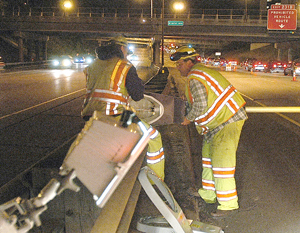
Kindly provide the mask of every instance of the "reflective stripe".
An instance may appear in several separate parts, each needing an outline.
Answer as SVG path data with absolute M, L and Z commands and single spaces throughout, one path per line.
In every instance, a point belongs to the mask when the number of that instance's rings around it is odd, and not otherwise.
M 216 191 L 218 201 L 229 201 L 237 198 L 237 192 L 235 188 L 234 190 L 224 191 Z
M 126 92 L 125 94 L 121 93 L 122 89 L 121 89 L 125 83 L 126 76 L 129 70 L 132 66 L 133 65 L 124 60 L 120 59 L 115 66 L 113 70 L 112 74 L 110 78 L 109 90 L 105 89 L 96 88 L 95 90 L 87 90 L 87 93 L 86 98 L 89 101 L 94 100 L 92 101 L 97 101 L 106 102 L 105 113 L 107 115 L 114 115 L 119 113 L 119 106 L 122 105 L 128 105 L 128 101 L 129 97 Z
M 128 102 L 128 98 L 120 93 L 119 93 L 112 91 L 101 89 L 95 89 L 93 93 L 89 96 L 92 96 L 89 98 L 92 98 L 96 100 L 108 102 L 112 103 L 123 104 L 127 104 Z
M 108 101 L 106 106 L 105 113 L 107 115 L 113 115 L 118 114 L 118 109 L 117 111 L 118 104 L 113 104 L 112 102 L 112 104 L 109 102 Z
M 151 127 L 150 127 L 152 130 L 150 134 L 150 139 L 153 139 L 157 137 L 159 133 L 156 129 L 154 129 Z
M 150 164 L 155 164 L 159 162 L 164 159 L 164 151 L 162 147 L 159 151 L 155 152 L 147 152 L 146 156 L 147 160 L 147 163 Z
M 206 168 L 212 168 L 211 161 L 211 159 L 207 158 L 202 158 L 202 166 Z
M 214 181 L 202 179 L 202 185 L 203 189 L 215 191 L 215 185 Z
M 205 126 L 201 126 L 202 130 L 202 133 L 203 135 L 208 133 L 209 131 L 209 127 Z M 196 125 L 198 125 L 196 121 L 195 124 Z
M 123 60 L 119 60 L 116 65 L 113 71 L 111 78 L 110 87 L 110 91 L 112 91 L 116 93 L 119 93 L 120 91 L 120 87 L 125 80 L 124 80 L 128 72 L 132 65 Z M 109 115 L 118 113 L 117 108 L 120 103 L 116 103 L 110 102 L 111 103 L 107 104 L 106 111 L 106 115 L 109 111 L 110 114 Z M 121 95 L 123 94 L 121 93 L 120 93 Z M 126 101 L 127 103 L 127 98 Z
M 196 118 L 195 121 L 198 125 L 205 125 L 212 121 L 222 109 L 226 104 L 232 97 L 235 93 L 236 92 L 235 88 L 231 85 L 225 89 L 225 90 L 215 101 L 211 107 L 209 108 L 207 112 L 206 112 L 202 115 Z M 229 110 L 233 110 L 232 108 Z
M 214 166 L 213 170 L 213 174 L 215 178 L 234 178 L 235 171 L 235 167 L 227 168 L 215 168 Z
M 105 102 L 107 103 L 105 113 L 107 115 L 113 115 L 118 114 L 118 112 L 117 107 L 120 105 L 128 105 L 128 97 L 123 95 L 122 93 L 115 92 L 110 90 L 100 89 L 95 89 L 93 93 L 91 90 L 87 90 L 87 96 L 89 96 L 89 101 L 93 100 L 94 101 L 100 101 Z
M 230 111 L 234 114 L 238 111 L 239 107 L 235 100 L 232 98 L 236 92 L 236 89 L 231 85 L 230 85 L 224 90 L 222 86 L 220 85 L 218 81 L 211 76 L 199 70 L 194 70 L 189 73 L 189 76 L 192 75 L 207 82 L 207 84 L 215 94 L 217 97 L 212 106 L 202 115 L 196 118 L 195 121 L 196 125 L 205 125 L 212 121 L 226 104 Z
M 123 73 L 122 71 L 125 67 L 125 63 L 121 60 L 119 60 L 116 65 L 113 71 L 111 78 L 110 86 L 110 90 L 119 91 L 119 87 L 123 80 L 124 76 L 121 74 Z

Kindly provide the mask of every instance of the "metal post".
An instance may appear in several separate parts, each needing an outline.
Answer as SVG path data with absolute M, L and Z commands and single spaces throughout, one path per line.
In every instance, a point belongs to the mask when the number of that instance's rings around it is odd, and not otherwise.
M 162 62 L 162 71 L 163 73 L 164 63 L 164 0 L 162 0 L 162 18 L 161 16 L 162 22 L 161 21 L 162 25 L 162 36 L 161 40 L 162 38 L 162 44 L 161 42 L 162 46 L 162 50 L 161 52 L 162 56 L 162 60 L 161 58 Z
M 153 17 L 153 0 L 151 0 L 151 20 Z
M 248 17 L 248 10 L 247 7 L 248 9 L 247 4 L 247 0 L 245 0 L 245 21 L 247 21 Z

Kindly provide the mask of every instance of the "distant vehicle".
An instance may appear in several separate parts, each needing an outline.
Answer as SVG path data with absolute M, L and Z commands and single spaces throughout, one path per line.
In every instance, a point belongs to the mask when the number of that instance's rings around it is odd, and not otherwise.
M 212 65 L 214 60 L 216 60 L 214 58 L 210 57 L 207 58 L 205 63 L 208 64 Z
M 300 59 L 298 59 L 293 62 L 290 62 L 287 64 L 285 69 L 284 70 L 284 75 L 292 75 L 292 77 L 295 71 L 295 75 L 300 75 Z
M 224 58 L 220 58 L 220 61 L 219 66 L 221 67 L 225 67 L 227 64 L 228 63 L 226 59 Z
M 5 64 L 3 59 L 0 55 L 0 69 L 3 69 L 5 66 Z
M 293 67 L 293 62 L 289 62 L 289 64 L 288 62 L 284 70 L 284 75 L 293 75 L 293 70 L 292 65 Z
M 85 58 L 82 56 L 78 56 L 80 55 L 74 57 L 74 63 L 84 63 L 85 62 Z
M 201 56 L 197 56 L 196 58 L 198 62 L 201 62 L 202 60 Z
M 255 58 L 249 58 L 245 60 L 244 65 L 244 69 L 248 71 L 252 71 L 251 70 L 253 67 L 253 63 L 258 60 Z
M 51 67 L 58 68 L 71 68 L 73 64 L 73 60 L 71 56 L 67 55 L 64 55 L 57 57 L 53 59 L 51 65 L 53 66 Z
M 220 59 L 215 59 L 212 63 L 213 66 L 219 66 L 220 64 Z
M 276 73 L 283 73 L 285 68 L 286 68 L 287 64 L 287 63 L 280 61 L 271 61 L 267 63 L 265 68 L 265 72 Z
M 252 69 L 254 71 L 252 72 L 259 71 L 264 71 L 266 66 L 266 64 L 265 64 L 261 61 L 254 61 L 252 64 L 252 68 L 250 70 Z
M 95 56 L 89 54 L 85 56 L 85 62 L 86 64 L 90 64 L 95 60 Z
M 238 61 L 236 60 L 231 60 L 231 58 L 228 62 L 229 65 L 230 63 L 230 65 L 235 67 L 236 65 L 237 67 Z
M 229 71 L 236 71 L 238 62 L 239 61 L 231 59 L 229 60 L 228 61 L 226 65 L 226 70 Z

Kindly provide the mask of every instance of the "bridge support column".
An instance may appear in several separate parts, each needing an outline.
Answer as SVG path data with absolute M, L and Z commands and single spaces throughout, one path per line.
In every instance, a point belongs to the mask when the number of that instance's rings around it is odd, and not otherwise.
M 48 47 L 47 46 L 49 38 L 48 36 L 47 39 L 48 40 L 43 41 L 42 45 L 43 43 L 43 60 L 47 61 L 46 60 L 48 59 L 47 50 Z
M 283 60 L 282 57 L 282 52 L 281 48 L 278 48 L 277 53 L 277 60 Z
M 24 62 L 24 50 L 23 43 L 23 39 L 20 35 L 20 37 L 18 37 L 18 41 L 19 55 L 19 60 L 20 62 Z
M 292 52 L 292 48 L 289 48 L 288 51 L 288 61 L 292 61 L 293 59 Z
M 153 63 L 157 65 L 161 64 L 160 57 L 161 50 L 160 47 L 161 37 L 157 35 L 155 37 L 154 35 L 153 45 L 152 43 L 153 53 Z

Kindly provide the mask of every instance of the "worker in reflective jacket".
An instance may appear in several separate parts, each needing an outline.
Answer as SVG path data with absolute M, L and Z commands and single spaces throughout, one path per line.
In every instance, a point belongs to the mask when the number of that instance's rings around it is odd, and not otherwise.
M 202 148 L 202 165 L 203 169 L 202 176 L 202 187 L 197 192 L 206 203 L 218 203 L 217 210 L 210 214 L 215 217 L 221 217 L 239 208 L 235 179 L 236 159 L 236 152 L 243 124 L 247 117 L 246 113 L 244 109 L 245 101 L 233 86 L 218 71 L 206 67 L 198 63 L 196 58 L 200 55 L 193 48 L 185 47 L 181 47 L 175 53 L 170 56 L 171 60 L 176 62 L 177 69 L 180 71 L 181 75 L 187 77 L 186 90 L 185 95 L 188 103 L 187 114 L 184 118 L 182 125 L 187 125 L 194 121 L 197 131 L 204 136 Z
M 128 50 L 127 45 L 127 41 L 125 37 L 119 36 L 111 40 L 108 44 L 100 46 L 96 49 L 97 59 L 85 69 L 84 73 L 86 74 L 86 95 L 83 106 L 82 113 L 83 118 L 87 120 L 91 117 L 94 111 L 98 111 L 102 112 L 106 115 L 121 115 L 124 109 L 124 106 L 129 106 L 128 100 L 130 96 L 134 101 L 138 101 L 144 98 L 144 91 L 145 89 L 141 79 L 138 76 L 135 67 L 126 59 Z M 146 157 L 148 166 L 161 178 L 164 179 L 164 151 L 160 133 L 154 128 L 146 122 L 142 121 L 147 129 L 151 128 L 152 129 Z

